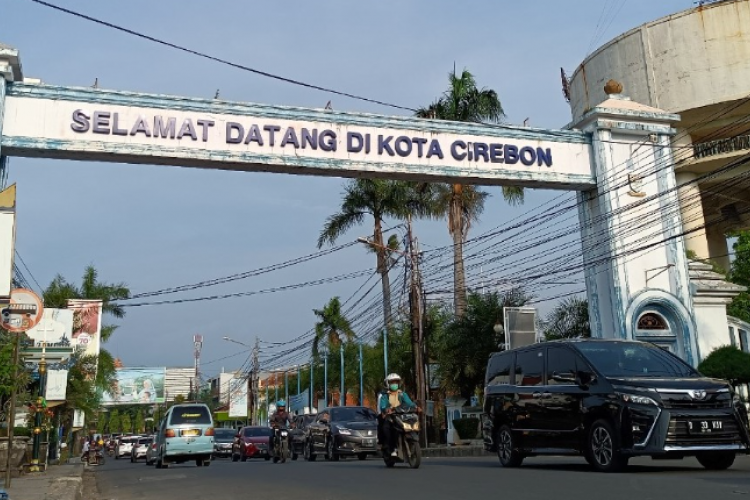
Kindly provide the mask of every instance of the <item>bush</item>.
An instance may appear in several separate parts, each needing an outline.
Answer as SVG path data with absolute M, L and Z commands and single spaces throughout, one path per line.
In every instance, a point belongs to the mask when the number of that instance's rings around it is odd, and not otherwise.
M 479 432 L 479 420 L 475 418 L 461 418 L 453 420 L 453 425 L 460 439 L 477 439 Z
M 742 351 L 732 346 L 724 346 L 718 348 L 713 351 L 702 361 L 698 367 L 698 371 L 707 376 L 727 380 L 735 387 L 739 384 L 750 382 L 750 354 Z

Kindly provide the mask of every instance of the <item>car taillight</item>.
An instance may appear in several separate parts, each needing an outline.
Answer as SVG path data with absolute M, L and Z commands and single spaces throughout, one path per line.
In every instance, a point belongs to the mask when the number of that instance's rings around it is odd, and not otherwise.
M 214 433 L 214 428 L 208 428 L 205 433 L 204 435 L 207 436 L 214 436 L 215 432 Z
M 166 438 L 176 437 L 176 434 L 174 429 L 166 429 L 164 434 Z

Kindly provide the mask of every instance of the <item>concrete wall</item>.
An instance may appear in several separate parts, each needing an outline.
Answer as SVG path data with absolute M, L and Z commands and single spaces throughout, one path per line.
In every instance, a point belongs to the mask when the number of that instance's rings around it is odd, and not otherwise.
M 715 4 L 701 6 L 662 18 L 634 29 L 616 38 L 596 51 L 579 66 L 571 77 L 571 106 L 574 120 L 580 118 L 585 112 L 606 99 L 603 87 L 610 78 L 623 83 L 625 93 L 635 101 L 676 113 L 687 110 L 742 98 L 750 93 L 750 0 L 726 0 Z

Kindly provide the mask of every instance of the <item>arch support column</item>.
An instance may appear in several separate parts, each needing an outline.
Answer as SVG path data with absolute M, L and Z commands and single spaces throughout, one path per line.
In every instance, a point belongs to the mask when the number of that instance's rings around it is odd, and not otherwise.
M 595 337 L 641 340 L 645 333 L 635 331 L 641 315 L 651 312 L 661 315 L 670 326 L 660 343 L 695 366 L 700 360 L 690 289 L 680 201 L 675 174 L 671 142 L 675 132 L 671 125 L 679 121 L 679 116 L 633 102 L 620 94 L 611 94 L 609 98 L 582 117 L 575 127 L 592 135 L 593 170 L 597 181 L 596 189 L 579 194 L 579 215 L 592 333 Z

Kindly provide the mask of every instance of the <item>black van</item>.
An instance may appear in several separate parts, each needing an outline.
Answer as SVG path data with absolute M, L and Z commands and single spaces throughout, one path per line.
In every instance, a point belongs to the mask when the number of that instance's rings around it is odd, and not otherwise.
M 525 457 L 540 455 L 582 455 L 594 469 L 607 472 L 626 468 L 629 457 L 678 458 L 694 455 L 706 469 L 721 470 L 731 466 L 738 452 L 746 453 L 750 444 L 747 411 L 726 381 L 706 378 L 678 357 L 653 344 L 633 341 L 581 339 L 547 342 L 493 354 L 489 360 L 486 376 L 483 434 L 485 449 L 497 452 L 502 466 L 519 467 Z

